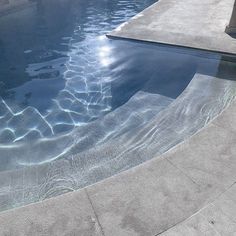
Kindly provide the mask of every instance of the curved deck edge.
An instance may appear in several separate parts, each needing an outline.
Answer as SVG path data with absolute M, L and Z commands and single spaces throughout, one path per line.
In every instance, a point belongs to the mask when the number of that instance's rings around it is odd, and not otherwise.
M 0 213 L 0 235 L 68 235 L 72 234 L 79 235 L 142 235 L 151 236 L 160 234 L 175 235 L 180 231 L 180 235 L 184 235 L 183 227 L 186 231 L 186 226 L 195 224 L 193 228 L 200 236 L 204 226 L 216 231 L 227 233 L 234 225 L 236 203 L 235 199 L 236 163 L 236 150 L 234 146 L 236 139 L 236 100 L 219 116 L 208 125 L 190 138 L 159 157 L 93 185 L 77 191 L 20 208 Z M 228 222 L 223 217 L 227 217 L 232 220 L 231 228 L 227 227 Z M 219 212 L 222 207 L 226 213 L 221 216 Z
M 108 37 L 137 40 L 184 47 L 199 49 L 221 53 L 236 54 L 236 39 L 232 37 L 225 32 L 230 23 L 235 0 L 217 1 L 219 0 L 207 0 L 199 3 L 199 0 L 159 0 L 159 1 L 143 11 L 108 34 Z

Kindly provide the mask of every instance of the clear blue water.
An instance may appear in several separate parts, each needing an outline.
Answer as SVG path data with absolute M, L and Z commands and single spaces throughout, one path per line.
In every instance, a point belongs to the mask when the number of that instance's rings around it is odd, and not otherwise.
M 105 34 L 155 1 L 151 0 L 145 1 L 88 1 L 82 0 L 52 1 L 35 1 L 35 4 L 23 10 L 14 12 L 1 18 L 0 27 L 1 32 L 0 39 L 0 94 L 9 109 L 2 104 L 2 113 L 10 110 L 14 117 L 9 116 L 10 120 L 5 117 L 1 121 L 0 142 L 13 142 L 35 138 L 44 137 L 71 130 L 75 127 L 100 117 L 126 101 L 132 94 L 124 93 L 124 98 L 112 96 L 117 91 L 112 91 L 111 84 L 115 77 L 123 76 L 121 60 L 129 60 L 131 54 L 127 59 L 120 55 L 119 48 L 116 43 L 106 38 Z M 133 93 L 141 87 L 132 86 Z M 32 122 L 27 116 L 33 112 Z M 8 127 L 7 131 L 3 127 Z
M 233 57 L 200 51 L 125 40 L 109 39 L 104 35 L 156 1 L 152 0 L 36 0 L 21 8 L 0 16 L 0 176 L 11 175 L 17 169 L 19 177 L 25 178 L 21 185 L 17 187 L 17 191 L 28 192 L 19 199 L 12 197 L 16 187 L 14 181 L 6 184 L 10 190 L 6 191 L 5 185 L 0 186 L 0 196 L 9 197 L 8 202 L 0 207 L 2 209 L 23 205 L 79 188 L 95 182 L 132 167 L 163 153 L 197 131 L 222 111 L 236 96 L 236 59 Z M 32 168 L 37 176 L 32 176 Z

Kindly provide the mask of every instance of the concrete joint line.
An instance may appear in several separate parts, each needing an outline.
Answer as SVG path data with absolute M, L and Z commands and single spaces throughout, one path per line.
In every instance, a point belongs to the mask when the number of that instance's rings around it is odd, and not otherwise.
M 105 236 L 105 234 L 102 226 L 99 220 L 98 216 L 96 212 L 92 201 L 86 188 L 84 190 L 85 192 L 89 202 L 91 206 L 94 213 L 95 217 L 100 229 L 103 236 Z
M 186 173 L 184 173 L 186 172 L 177 166 L 172 162 L 167 158 L 169 157 L 166 157 L 166 159 L 173 167 L 177 169 L 192 182 L 199 187 L 200 187 L 202 186 L 195 181 Z

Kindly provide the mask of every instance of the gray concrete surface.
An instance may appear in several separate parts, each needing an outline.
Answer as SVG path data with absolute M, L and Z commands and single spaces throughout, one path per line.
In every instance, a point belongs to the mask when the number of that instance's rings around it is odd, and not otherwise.
M 236 180 L 236 149 L 234 144 L 236 140 L 236 128 L 236 100 L 223 113 L 210 124 L 192 137 L 163 155 L 134 168 L 79 191 L 64 195 L 24 207 L 0 213 L 0 235 L 87 235 L 116 235 L 121 236 L 140 235 L 151 236 L 160 234 L 167 235 L 205 235 L 227 235 L 236 235 L 235 226 L 235 213 L 236 197 L 234 184 Z
M 236 54 L 236 40 L 229 35 L 225 33 L 225 29 L 229 25 L 235 0 L 206 0 L 202 1 L 196 0 L 159 0 L 159 1 L 116 29 L 107 36 L 109 36 L 140 40 L 189 47 L 221 52 L 231 53 Z
M 199 236 L 197 235 L 218 236 L 222 235 L 225 236 L 232 236 L 236 235 L 236 214 L 235 216 L 236 208 L 236 201 L 235 203 L 236 195 L 236 185 L 234 184 L 231 188 L 214 201 L 189 218 L 185 220 L 185 221 L 161 234 L 163 236 Z
M 40 203 L 26 207 L 3 213 L 0 218 L 0 235 L 9 236 L 33 236 L 40 235 L 49 236 L 53 235 L 58 236 L 70 236 L 74 235 L 79 236 L 98 236 L 102 235 L 102 232 L 91 205 L 85 190 L 76 192 L 76 194 L 68 194 L 64 196 L 55 198 L 51 200 L 46 200 Z

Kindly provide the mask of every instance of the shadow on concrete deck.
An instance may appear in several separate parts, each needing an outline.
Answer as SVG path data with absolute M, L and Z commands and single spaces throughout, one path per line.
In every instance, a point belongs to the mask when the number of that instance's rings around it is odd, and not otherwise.
M 234 38 L 236 38 L 236 2 L 235 0 L 234 7 L 232 13 L 231 19 L 228 26 L 226 28 L 225 32 L 229 35 Z

